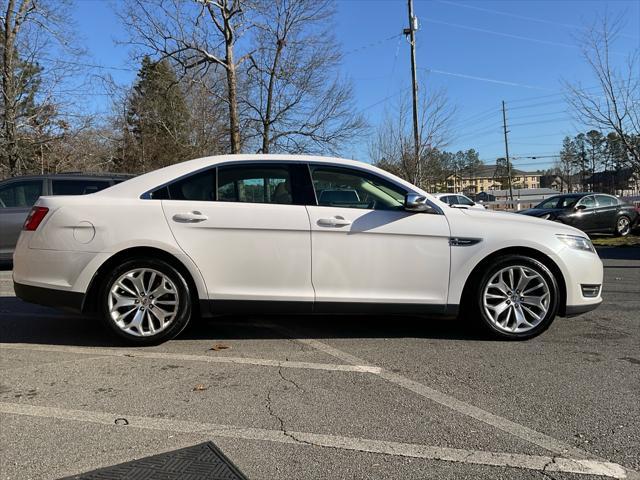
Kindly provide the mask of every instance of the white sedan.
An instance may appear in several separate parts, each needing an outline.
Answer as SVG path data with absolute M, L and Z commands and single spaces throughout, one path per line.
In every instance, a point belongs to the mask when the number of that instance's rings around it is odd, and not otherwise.
M 14 256 L 14 285 L 17 296 L 27 301 L 97 314 L 111 330 L 135 345 L 155 344 L 177 336 L 194 316 L 234 312 L 362 313 L 407 313 L 452 317 L 466 316 L 502 339 L 527 339 L 544 331 L 557 315 L 569 316 L 592 310 L 600 304 L 603 266 L 589 239 L 579 229 L 522 215 L 451 208 L 415 186 L 371 165 L 342 159 L 291 155 L 230 155 L 186 161 L 146 174 L 99 192 L 81 197 L 40 197 L 25 223 Z
M 461 194 L 447 193 L 437 193 L 433 195 L 443 202 L 454 208 L 465 208 L 470 209 L 485 210 L 487 207 L 479 203 L 475 202 L 466 196 Z

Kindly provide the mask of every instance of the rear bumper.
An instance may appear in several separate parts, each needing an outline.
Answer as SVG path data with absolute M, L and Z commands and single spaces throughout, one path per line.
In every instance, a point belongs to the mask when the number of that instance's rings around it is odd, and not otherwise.
M 14 289 L 17 297 L 27 302 L 78 312 L 82 311 L 85 295 L 80 292 L 67 291 L 50 288 L 27 285 L 19 283 L 14 281 Z

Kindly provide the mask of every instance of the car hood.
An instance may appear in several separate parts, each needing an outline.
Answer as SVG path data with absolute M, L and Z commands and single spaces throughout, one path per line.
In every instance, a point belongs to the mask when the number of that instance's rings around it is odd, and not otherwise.
M 459 211 L 463 216 L 450 219 L 452 235 L 469 235 L 464 231 L 482 231 L 486 233 L 513 238 L 526 238 L 544 232 L 555 234 L 564 234 L 585 236 L 584 232 L 563 223 L 554 222 L 528 215 L 524 215 L 508 212 L 502 212 L 487 210 L 478 210 L 468 209 Z

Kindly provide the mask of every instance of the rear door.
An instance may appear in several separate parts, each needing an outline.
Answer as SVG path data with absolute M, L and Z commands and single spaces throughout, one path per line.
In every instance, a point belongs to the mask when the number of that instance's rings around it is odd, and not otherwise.
M 613 230 L 615 227 L 619 205 L 618 200 L 612 196 L 606 195 L 596 195 L 595 197 L 598 204 L 596 211 L 595 227 L 600 231 L 606 231 Z
M 319 204 L 307 206 L 311 223 L 312 253 L 312 275 L 316 296 L 315 311 L 348 310 L 351 303 L 358 312 L 368 308 L 378 312 L 384 303 L 398 313 L 410 307 L 422 311 L 443 309 L 447 298 L 449 271 L 449 227 L 445 215 L 407 212 L 403 207 L 405 189 L 374 174 L 359 169 L 317 164 L 309 166 Z
M 44 180 L 40 179 L 30 179 L 28 180 L 19 180 L 11 181 L 0 187 L 0 258 L 7 260 L 11 258 L 14 249 L 23 224 L 31 208 L 36 201 L 43 193 Z
M 198 173 L 170 185 L 165 192 L 157 192 L 162 198 L 164 213 L 178 244 L 194 261 L 202 273 L 214 308 L 238 310 L 251 307 L 250 301 L 273 301 L 290 302 L 288 306 L 299 311 L 310 311 L 314 297 L 311 281 L 311 243 L 309 219 L 305 208 L 304 187 L 300 186 L 300 173 L 306 173 L 306 165 L 293 163 L 237 162 Z

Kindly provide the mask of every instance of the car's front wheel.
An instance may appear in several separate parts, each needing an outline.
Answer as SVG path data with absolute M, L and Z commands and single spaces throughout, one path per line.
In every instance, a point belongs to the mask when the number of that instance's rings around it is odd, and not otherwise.
M 558 285 L 553 273 L 542 263 L 533 258 L 520 255 L 509 255 L 491 264 L 489 268 L 481 275 L 475 291 L 476 314 L 485 328 L 495 336 L 506 339 L 525 339 L 533 337 L 545 331 L 553 321 L 558 311 L 559 301 Z
M 130 343 L 136 345 L 150 345 L 157 344 L 175 337 L 185 328 L 191 317 L 191 298 L 188 285 L 183 275 L 171 265 L 163 261 L 149 258 L 149 259 L 130 260 L 117 267 L 105 278 L 101 292 L 101 316 L 105 324 L 115 333 Z
M 615 235 L 618 236 L 625 236 L 629 234 L 631 230 L 631 221 L 629 217 L 623 215 L 618 218 L 616 222 Z

